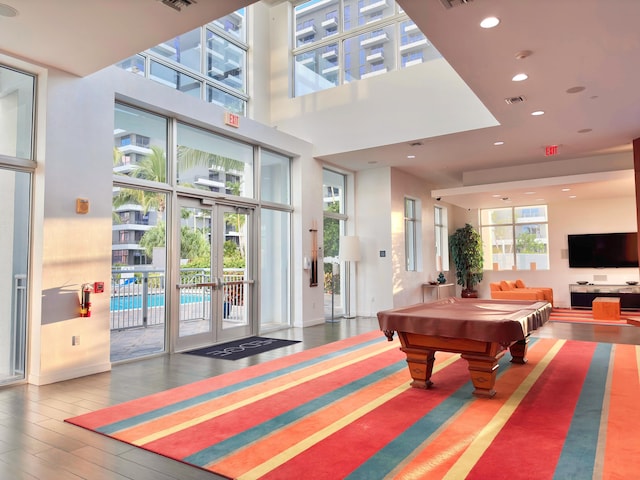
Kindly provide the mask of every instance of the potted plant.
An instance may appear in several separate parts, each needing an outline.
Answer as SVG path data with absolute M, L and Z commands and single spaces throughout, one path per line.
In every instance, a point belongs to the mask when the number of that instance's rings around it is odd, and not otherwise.
M 477 297 L 477 292 L 474 287 L 483 279 L 483 259 L 482 240 L 480 235 L 468 222 L 465 226 L 458 229 L 449 237 L 449 241 L 451 256 L 455 265 L 456 271 L 457 284 L 464 287 L 460 296 L 467 298 L 473 298 Z

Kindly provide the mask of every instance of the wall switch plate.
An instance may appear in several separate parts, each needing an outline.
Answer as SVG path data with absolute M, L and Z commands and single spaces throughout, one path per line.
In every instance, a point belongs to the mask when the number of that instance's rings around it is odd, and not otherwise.
M 76 346 L 80 344 L 80 336 L 78 335 L 76 336 L 72 336 L 72 346 Z

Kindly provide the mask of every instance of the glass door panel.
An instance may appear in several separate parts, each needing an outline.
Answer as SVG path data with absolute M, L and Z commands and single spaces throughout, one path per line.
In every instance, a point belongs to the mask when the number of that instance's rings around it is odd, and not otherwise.
M 219 324 L 221 328 L 219 334 L 221 338 L 236 338 L 250 334 L 251 301 L 254 282 L 250 262 L 250 242 L 251 210 L 226 206 L 220 206 L 219 211 L 223 227 L 217 240 L 223 244 L 218 264 L 222 267 L 222 320 Z
M 178 294 L 176 299 L 178 324 L 175 347 L 178 351 L 212 344 L 222 341 L 251 335 L 252 301 L 253 281 L 247 254 L 250 249 L 248 234 L 251 223 L 251 212 L 227 206 L 217 205 L 209 206 L 192 199 L 180 199 L 178 233 L 180 249 Z

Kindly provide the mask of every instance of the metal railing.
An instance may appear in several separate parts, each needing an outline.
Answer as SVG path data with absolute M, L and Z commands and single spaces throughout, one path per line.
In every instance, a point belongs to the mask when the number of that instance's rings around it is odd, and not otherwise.
M 167 293 L 164 271 L 141 267 L 135 268 L 126 267 L 112 269 L 110 307 L 110 326 L 112 330 L 119 330 L 160 325 L 165 324 L 165 302 Z M 202 286 L 212 282 L 210 269 L 202 268 L 186 268 L 180 270 L 180 284 L 184 287 L 180 288 L 180 321 L 197 320 L 209 317 L 210 307 L 210 289 Z M 223 313 L 225 318 L 229 317 L 234 307 L 240 307 L 245 304 L 244 273 L 243 269 L 225 269 L 222 278 L 222 286 L 224 294 Z

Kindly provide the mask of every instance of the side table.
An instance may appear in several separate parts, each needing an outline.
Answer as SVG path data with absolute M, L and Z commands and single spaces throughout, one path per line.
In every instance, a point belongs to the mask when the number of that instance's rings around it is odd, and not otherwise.
M 431 290 L 431 296 L 433 300 L 434 292 L 435 292 L 435 300 L 452 296 L 455 296 L 455 284 L 453 283 L 436 284 L 430 283 L 422 283 L 422 303 L 425 303 L 425 290 Z

